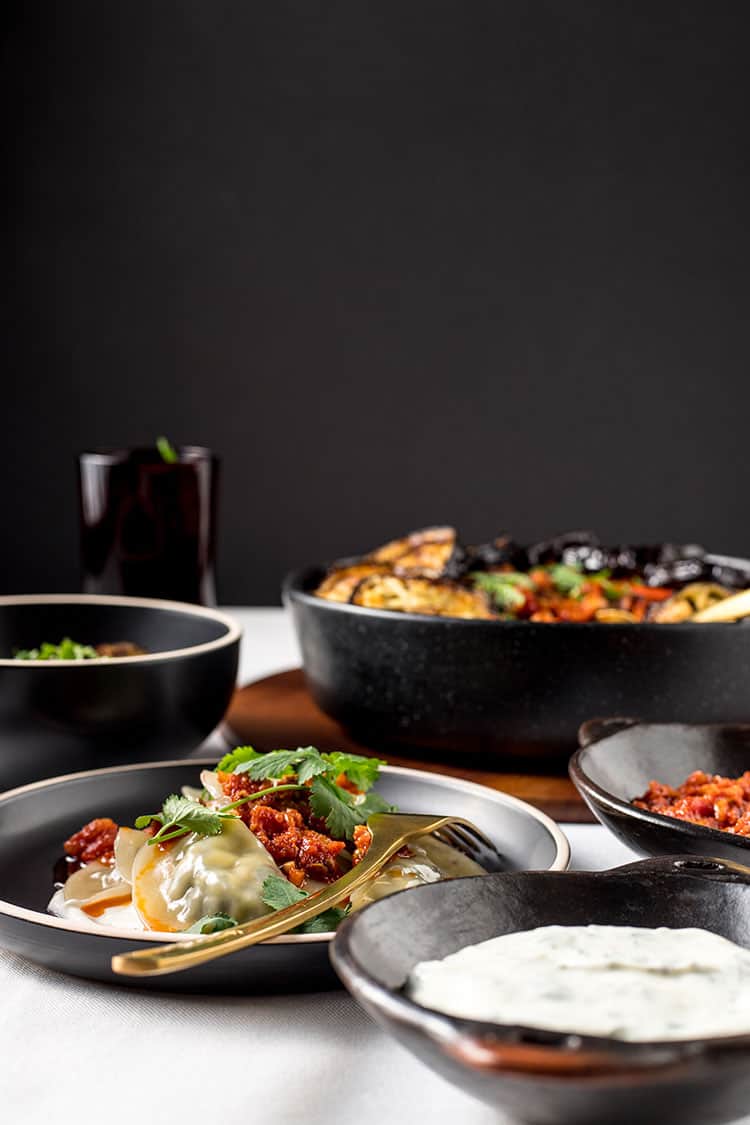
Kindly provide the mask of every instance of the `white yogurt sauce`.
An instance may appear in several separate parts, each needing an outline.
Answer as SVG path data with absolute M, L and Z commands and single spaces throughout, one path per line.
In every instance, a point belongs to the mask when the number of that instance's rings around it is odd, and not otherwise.
M 587 926 L 550 926 L 502 936 L 467 947 L 441 960 L 417 963 L 407 982 L 407 994 L 420 1005 L 458 1016 L 498 1023 L 640 1041 L 671 1040 L 750 1033 L 750 951 L 706 930 L 695 928 L 678 929 L 591 925 Z

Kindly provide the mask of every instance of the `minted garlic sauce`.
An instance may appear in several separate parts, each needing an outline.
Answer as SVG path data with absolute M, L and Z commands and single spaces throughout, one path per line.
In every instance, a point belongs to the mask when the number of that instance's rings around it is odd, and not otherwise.
M 699 928 L 672 929 L 593 925 L 585 926 L 549 926 L 501 936 L 465 948 L 438 961 L 417 963 L 407 982 L 406 992 L 416 1003 L 450 1014 L 492 1022 L 638 1041 L 671 1040 L 750 1033 L 750 951 L 721 937 Z

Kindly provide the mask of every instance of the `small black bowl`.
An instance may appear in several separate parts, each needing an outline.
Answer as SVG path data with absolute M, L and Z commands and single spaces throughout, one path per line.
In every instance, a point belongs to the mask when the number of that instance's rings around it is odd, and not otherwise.
M 630 803 L 645 792 L 652 779 L 677 787 L 695 770 L 736 778 L 750 768 L 750 725 L 730 724 L 702 725 L 664 724 L 645 724 L 633 719 L 614 718 L 585 722 L 578 733 L 581 746 L 569 763 L 569 772 L 572 780 L 597 819 L 627 845 L 642 855 L 667 855 L 679 852 L 720 857 L 750 865 L 750 838 L 705 827 L 637 808 Z
M 148 599 L 70 594 L 0 597 L 0 790 L 60 773 L 185 755 L 214 729 L 226 711 L 236 679 L 241 630 L 232 619 L 217 611 L 182 603 Z M 147 650 L 147 655 L 122 658 L 67 661 L 19 661 L 12 658 L 15 649 L 37 647 L 44 641 L 59 642 L 65 635 L 87 645 L 128 640 Z
M 286 577 L 282 595 L 290 610 L 301 649 L 308 688 L 319 707 L 369 746 L 404 745 L 410 753 L 499 754 L 526 758 L 567 759 L 575 748 L 579 725 L 591 715 L 636 714 L 647 720 L 691 722 L 750 721 L 750 623 L 538 623 L 526 621 L 468 620 L 376 609 L 325 600 L 313 594 L 327 568 L 314 566 Z
M 442 1014 L 415 1004 L 402 991 L 409 973 L 419 961 L 444 957 L 465 946 L 500 935 L 546 925 L 700 926 L 750 948 L 750 871 L 731 864 L 688 857 L 643 861 L 604 873 L 501 873 L 481 879 L 463 879 L 411 889 L 373 904 L 341 925 L 330 950 L 334 967 L 354 998 L 389 1032 L 434 1070 L 467 1092 L 526 1121 L 547 1125 L 650 1125 L 691 1124 L 726 1121 L 745 1113 L 750 1097 L 750 1035 L 674 1042 L 638 1043 L 467 1020 Z

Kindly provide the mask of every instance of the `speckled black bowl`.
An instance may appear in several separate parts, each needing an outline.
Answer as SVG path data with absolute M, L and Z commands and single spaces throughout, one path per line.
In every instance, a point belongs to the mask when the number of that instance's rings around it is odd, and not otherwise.
M 607 872 L 536 873 L 530 872 L 493 874 L 482 879 L 461 879 L 407 890 L 371 905 L 342 924 L 331 947 L 331 959 L 346 987 L 383 1028 L 434 1070 L 472 1095 L 513 1115 L 514 1119 L 544 1125 L 694 1125 L 725 1121 L 746 1114 L 750 1094 L 750 1035 L 656 1043 L 632 1042 L 461 1019 L 419 1006 L 404 995 L 403 984 L 418 961 L 441 958 L 465 946 L 502 934 L 548 925 L 700 926 L 744 946 L 750 948 L 750 869 L 687 856 L 644 861 Z
M 0 598 L 0 790 L 60 773 L 185 755 L 213 730 L 226 711 L 236 679 L 241 630 L 232 619 L 217 611 L 183 603 L 113 596 L 72 594 L 68 595 L 23 595 Z M 11 659 L 15 649 L 36 647 L 43 641 L 59 642 L 65 635 L 87 644 L 128 640 L 147 650 L 147 655 L 103 660 L 26 662 Z
M 283 587 L 284 599 L 291 612 L 302 652 L 307 683 L 317 704 L 368 746 L 401 744 L 413 750 L 568 757 L 575 750 L 578 727 L 591 715 L 636 714 L 647 721 L 730 722 L 750 721 L 750 624 L 557 624 L 454 619 L 371 609 L 319 599 L 312 594 L 325 572 L 319 565 L 288 576 Z

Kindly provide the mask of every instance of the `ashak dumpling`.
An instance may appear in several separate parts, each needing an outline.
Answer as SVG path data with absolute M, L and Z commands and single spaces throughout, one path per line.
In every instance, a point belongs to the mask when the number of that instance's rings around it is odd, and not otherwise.
M 262 901 L 262 884 L 268 876 L 282 874 L 269 854 L 255 836 L 240 819 L 232 818 L 223 821 L 221 834 L 205 837 L 194 832 L 163 845 L 143 844 L 133 859 L 131 872 L 133 905 L 145 928 L 160 931 L 183 931 L 204 916 L 224 912 L 241 924 L 271 911 Z

